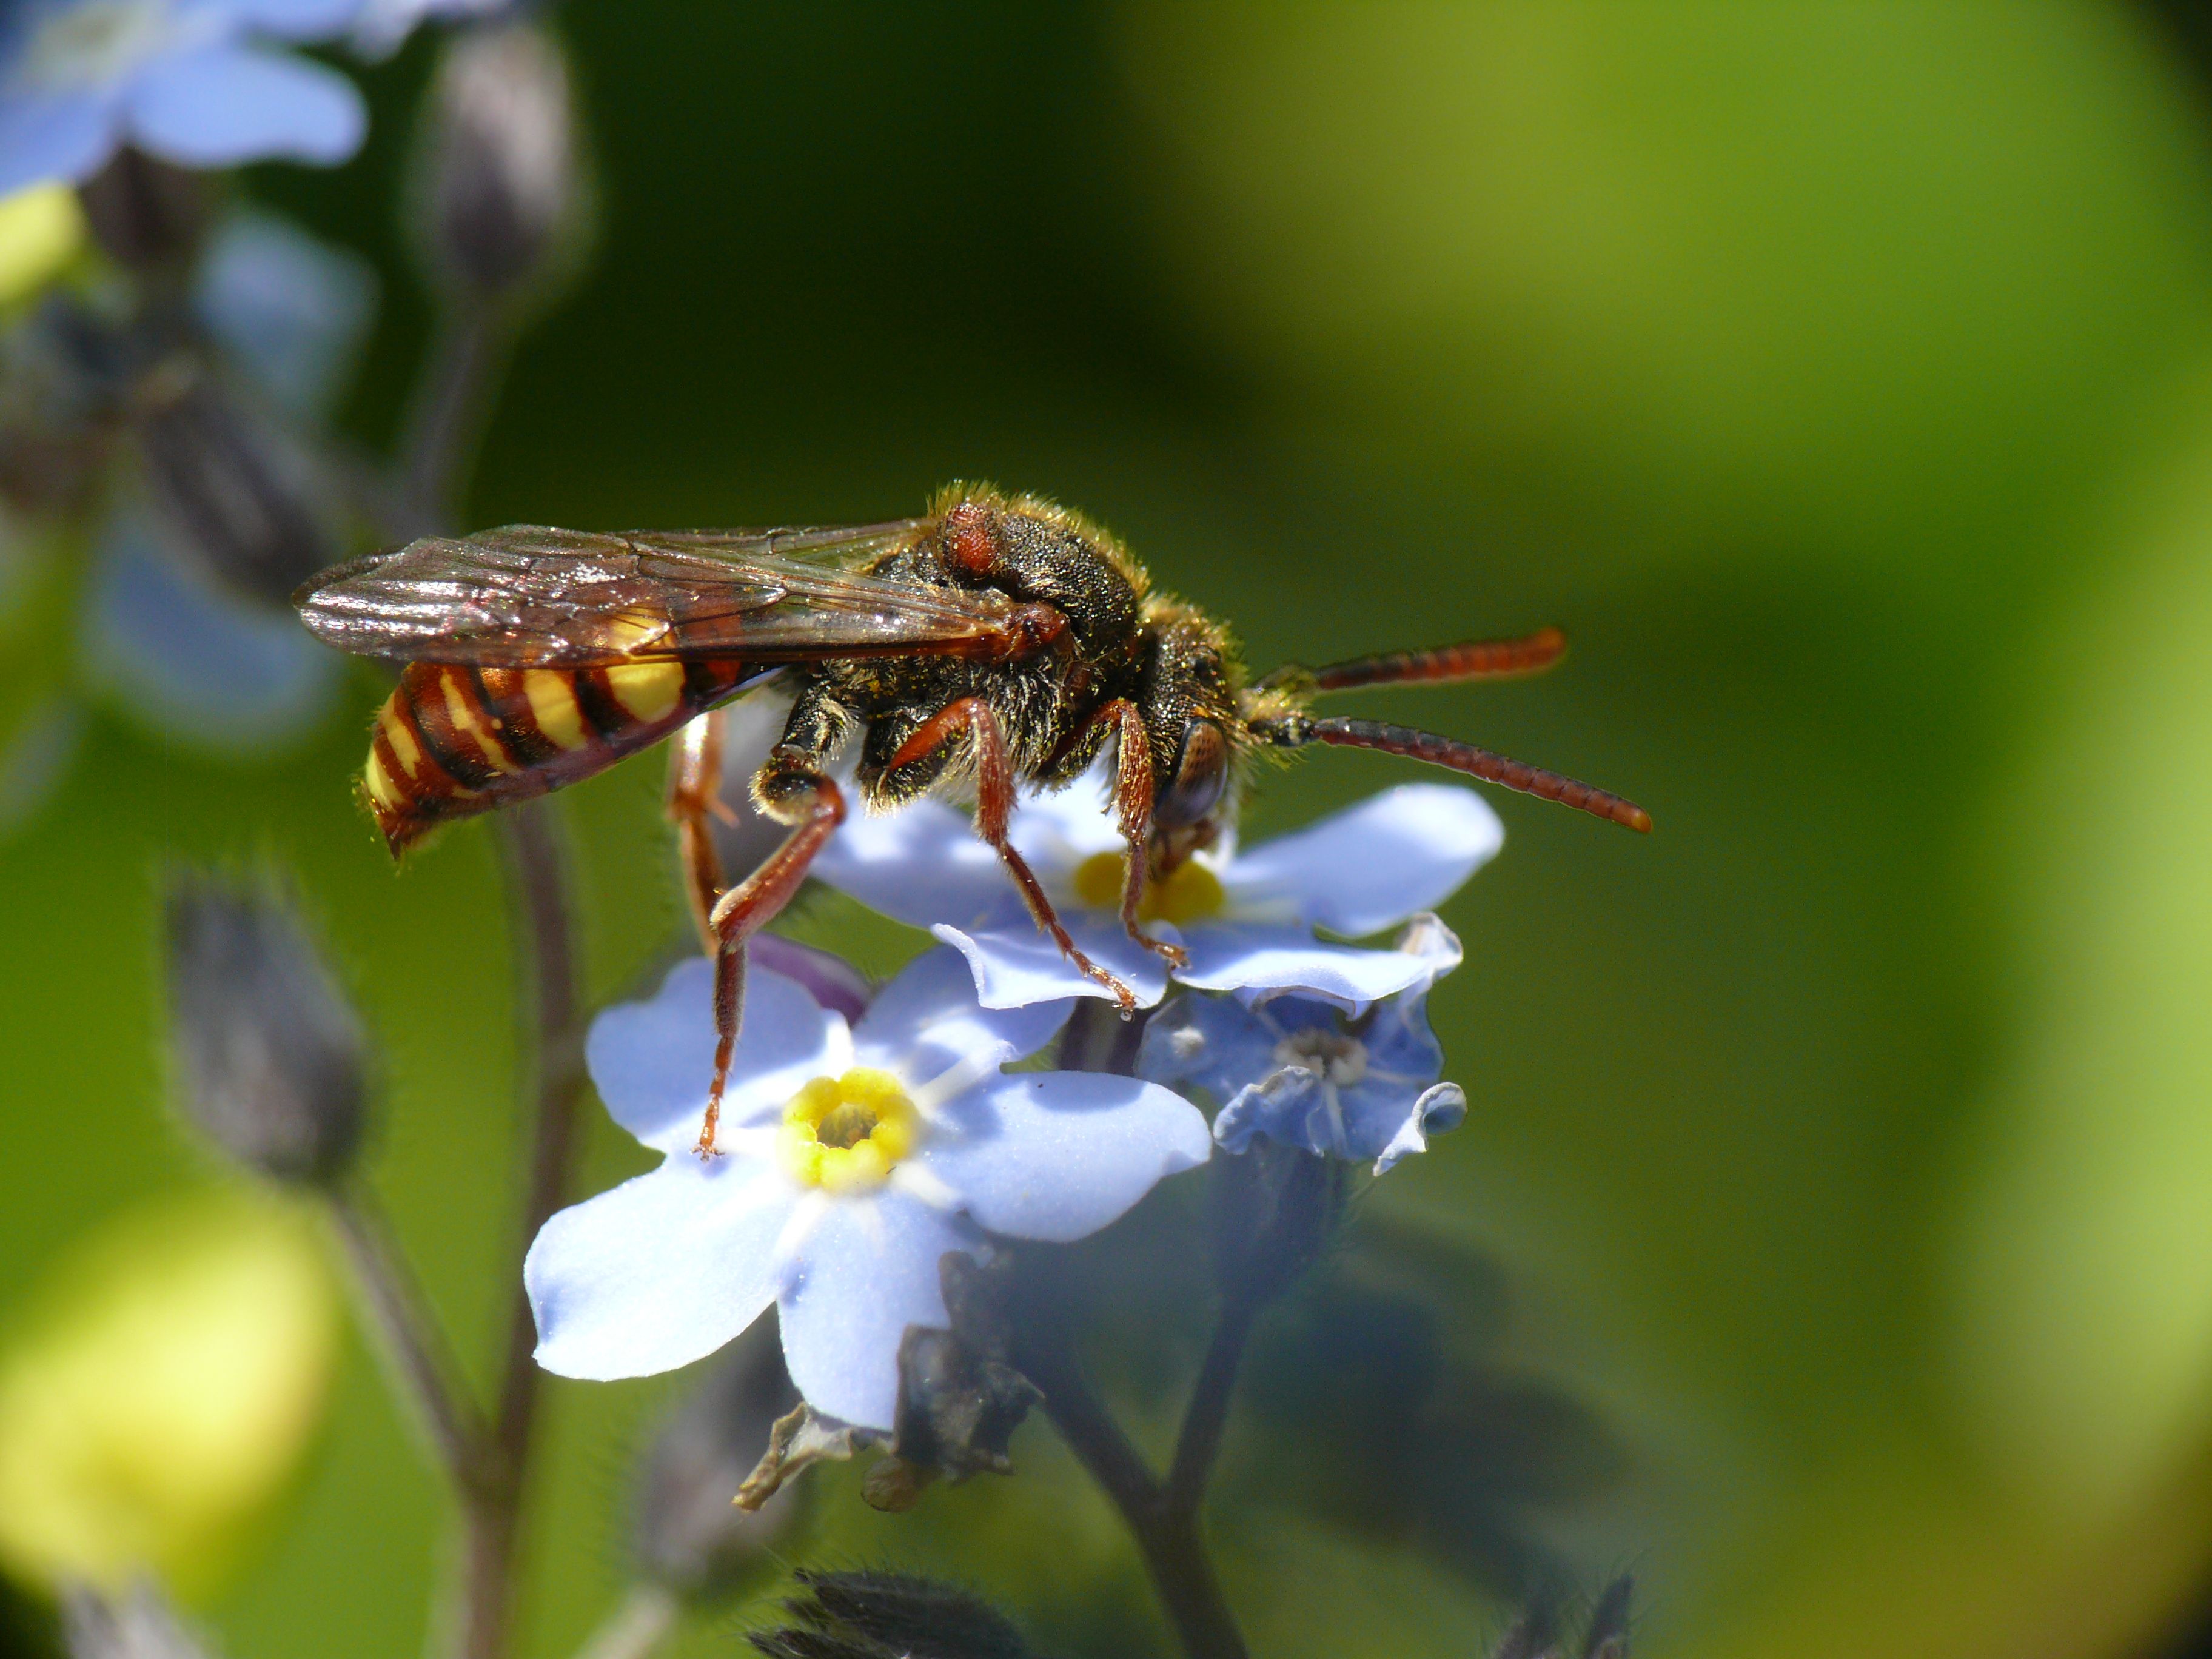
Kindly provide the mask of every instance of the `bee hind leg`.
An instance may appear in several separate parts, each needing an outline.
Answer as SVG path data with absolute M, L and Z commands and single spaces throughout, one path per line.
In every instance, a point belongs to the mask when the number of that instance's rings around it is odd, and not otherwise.
M 848 813 L 842 793 L 832 778 L 781 749 L 761 770 L 755 793 L 775 817 L 794 826 L 787 838 L 750 877 L 714 900 L 706 920 L 713 941 L 715 972 L 713 1001 L 717 1039 L 713 1080 L 696 1150 L 702 1158 L 714 1157 L 720 1105 L 743 1018 L 746 940 L 782 910 L 804 882 L 810 865 Z
M 726 887 L 726 876 L 712 835 L 711 820 L 735 821 L 721 798 L 725 711 L 718 709 L 699 715 L 679 730 L 672 742 L 665 812 L 678 830 L 679 858 L 690 911 L 702 943 L 710 954 L 718 951 L 717 938 L 711 921 L 714 908 Z
M 975 823 L 979 836 L 997 853 L 1019 890 L 1034 920 L 1078 970 L 1109 992 L 1125 1019 L 1133 1017 L 1138 1006 L 1135 994 L 1123 981 L 1088 957 L 1075 944 L 1028 863 L 1011 843 L 1008 833 L 1015 793 L 1015 778 L 1001 727 L 988 703 L 980 696 L 969 696 L 948 705 L 919 727 L 890 757 L 884 769 L 887 774 L 915 762 L 964 732 L 969 740 L 975 768 L 977 802 Z

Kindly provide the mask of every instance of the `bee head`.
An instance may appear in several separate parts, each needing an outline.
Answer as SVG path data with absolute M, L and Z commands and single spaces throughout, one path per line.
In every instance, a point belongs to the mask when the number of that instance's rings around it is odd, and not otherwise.
M 1210 843 L 1235 805 L 1243 721 L 1239 699 L 1243 674 L 1224 630 L 1194 611 L 1168 602 L 1156 602 L 1150 618 L 1152 645 L 1140 699 L 1153 765 L 1153 823 L 1161 833 L 1186 849 Z

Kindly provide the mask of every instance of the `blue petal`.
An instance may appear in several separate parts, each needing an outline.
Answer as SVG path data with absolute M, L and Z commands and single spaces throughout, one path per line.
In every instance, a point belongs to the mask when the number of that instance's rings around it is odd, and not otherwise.
M 950 1323 L 940 1287 L 939 1261 L 949 1250 L 977 1250 L 981 1242 L 972 1230 L 896 1190 L 888 1188 L 866 1199 L 817 1200 L 818 1217 L 798 1249 L 779 1307 L 786 1364 L 800 1393 L 817 1412 L 861 1426 L 888 1431 L 895 1425 L 900 1344 L 908 1325 L 946 1328 Z
M 38 93 L 19 90 L 0 91 L 0 198 L 11 195 L 31 185 L 49 181 L 79 183 L 90 177 L 106 160 L 116 143 L 117 114 L 110 89 L 98 87 Z
M 1320 998 L 1356 1012 L 1378 1000 L 1434 980 L 1437 969 L 1419 955 L 1393 950 L 1368 950 L 1316 940 L 1304 927 L 1285 925 L 1227 923 L 1192 928 L 1184 941 L 1191 957 L 1188 966 L 1176 972 L 1178 981 L 1199 989 L 1251 993 L 1261 998 L 1286 992 Z
M 1116 1219 L 1163 1178 L 1205 1162 L 1212 1147 L 1206 1123 L 1196 1109 L 1170 1091 L 1137 1079 L 1105 1073 L 1043 1073 L 1003 1076 L 962 1097 L 943 1112 L 947 1123 L 925 1141 L 915 1160 L 958 1198 L 964 1211 L 990 1231 L 1025 1238 L 1064 1243 L 1087 1236 Z
M 979 1007 L 971 974 L 959 953 L 942 946 L 924 953 L 879 991 L 853 1034 L 856 1054 L 861 1063 L 897 1072 L 914 1084 L 926 1084 L 952 1067 L 1003 1044 L 1015 1060 L 1035 1054 L 1049 1042 L 1072 1012 L 1073 1002 L 1039 1003 L 1005 1010 Z
M 1275 1046 L 1282 1034 L 1270 1021 L 1234 999 L 1201 994 L 1184 994 L 1176 999 L 1146 1025 L 1136 1066 L 1138 1075 L 1159 1083 L 1201 1088 L 1218 1104 L 1276 1068 Z M 1285 1006 L 1279 1002 L 1269 1008 L 1270 1015 Z
M 376 278 L 367 262 L 273 215 L 247 211 L 233 215 L 218 228 L 202 258 L 194 293 L 195 309 L 204 325 L 288 412 L 299 416 L 318 416 L 328 411 L 374 316 Z
M 1042 877 L 1068 872 L 1088 859 L 1102 853 L 1119 854 L 1126 848 L 1109 804 L 1112 769 L 1102 762 L 1062 788 L 1052 791 L 1035 790 L 1024 793 L 1010 823 L 1009 837 Z
M 366 107 L 353 82 L 334 70 L 290 56 L 223 44 L 160 59 L 146 67 L 127 94 L 125 115 L 132 135 L 146 149 L 185 167 L 222 167 L 262 157 L 280 156 L 327 165 L 343 161 L 358 149 L 366 129 Z
M 1298 831 L 1271 840 L 1231 860 L 1218 870 L 1233 915 L 1301 920 L 1353 938 L 1375 933 L 1446 899 L 1502 846 L 1503 827 L 1493 811 L 1473 791 L 1449 785 L 1411 784 L 1390 789 Z
M 429 16 L 491 14 L 505 9 L 505 0 L 369 0 L 362 6 L 354 29 L 354 48 L 365 58 L 380 58 L 390 56 L 421 21 Z
M 889 814 L 856 816 L 842 827 L 817 857 L 809 872 L 885 915 L 917 927 L 945 924 L 968 930 L 1028 923 L 1026 911 L 998 855 L 977 838 L 967 817 L 938 801 L 923 799 Z
M 313 641 L 289 616 L 234 598 L 190 575 L 156 548 L 152 530 L 133 518 L 112 524 L 103 541 L 86 595 L 85 672 L 91 684 L 111 693 L 117 706 L 175 743 L 231 757 L 267 750 L 306 735 L 331 711 L 340 681 L 343 659 Z
M 1373 1171 L 1381 1176 L 1406 1156 L 1427 1150 L 1427 1137 L 1455 1128 L 1464 1119 L 1466 1113 L 1465 1092 L 1456 1084 L 1441 1083 L 1426 1091 L 1415 1100 L 1389 1139 L 1379 1149 Z
M 291 40 L 328 40 L 354 27 L 363 0 L 205 0 L 209 9 L 227 14 L 236 25 Z
M 1024 915 L 1018 925 L 970 933 L 939 924 L 931 930 L 939 939 L 956 948 L 969 963 L 979 1001 L 987 1008 L 1006 1008 L 1083 996 L 1110 999 L 1113 994 L 1075 968 L 1051 939 Z M 1097 964 L 1121 978 L 1143 1007 L 1157 1004 L 1166 992 L 1166 969 L 1159 956 L 1131 940 L 1118 923 L 1101 924 L 1078 915 L 1064 915 L 1062 920 L 1079 947 Z M 1153 930 L 1170 942 L 1181 937 L 1173 928 L 1163 926 Z
M 539 1334 L 537 1363 L 560 1375 L 595 1380 L 642 1376 L 672 1369 L 711 1353 L 743 1331 L 775 1297 L 778 1276 L 774 1249 L 797 1200 L 789 1182 L 769 1162 L 728 1157 L 707 1163 L 678 1153 L 659 1169 L 556 1214 L 542 1229 L 526 1258 L 524 1278 Z
M 1227 1152 L 1241 1154 L 1258 1135 L 1324 1156 L 1344 1156 L 1345 1147 L 1341 1126 L 1329 1121 L 1326 1092 L 1314 1072 L 1295 1066 L 1279 1069 L 1240 1089 L 1216 1115 L 1212 1134 Z
M 715 1041 L 712 1007 L 713 963 L 702 956 L 678 963 L 652 1001 L 616 1005 L 594 1019 L 586 1041 L 587 1068 L 611 1116 L 641 1142 L 667 1152 L 683 1152 L 696 1141 L 710 1086 Z M 808 1079 L 833 1067 L 832 1020 L 800 987 L 773 973 L 755 969 L 748 974 L 745 1009 L 725 1099 L 726 1122 L 735 1125 L 783 1105 Z

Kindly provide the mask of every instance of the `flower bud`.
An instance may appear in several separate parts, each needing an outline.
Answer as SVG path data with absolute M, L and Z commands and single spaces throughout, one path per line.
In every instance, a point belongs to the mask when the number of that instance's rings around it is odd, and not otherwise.
M 149 495 L 175 545 L 225 587 L 276 605 L 285 604 L 293 590 L 337 557 L 337 538 L 325 519 L 329 483 L 307 450 L 189 359 L 179 356 L 150 372 L 134 398 L 131 425 Z
M 86 1586 L 72 1586 L 60 1598 L 64 1631 L 70 1659 L 203 1659 L 204 1650 L 183 1627 L 172 1607 L 151 1584 L 142 1581 L 125 1597 L 115 1600 Z
M 420 206 L 428 251 L 440 277 L 455 289 L 480 301 L 507 297 L 546 273 L 574 220 L 580 195 L 569 77 L 563 56 L 550 33 L 526 23 L 508 23 L 464 32 L 449 45 L 434 89 Z
M 644 1576 L 688 1598 L 702 1598 L 730 1587 L 762 1562 L 793 1517 L 796 1492 L 780 1492 L 755 1510 L 740 1508 L 731 1500 L 767 1446 L 775 1421 L 791 1409 L 799 1397 L 785 1370 L 775 1322 L 758 1321 L 726 1350 L 695 1391 L 666 1421 L 645 1458 L 641 1472 L 634 1540 Z
M 227 887 L 203 877 L 185 876 L 171 887 L 166 915 L 170 1026 L 175 1053 L 179 1103 L 184 1113 L 240 1162 L 280 1180 L 322 1184 L 342 1176 L 357 1152 L 365 1118 L 363 1036 L 355 1013 L 289 907 L 271 893 Z
M 922 1578 L 872 1571 L 837 1573 L 799 1571 L 795 1576 L 805 1594 L 784 1602 L 794 1626 L 748 1635 L 751 1646 L 771 1659 L 893 1659 L 896 1655 L 930 1659 L 1029 1659 L 1034 1650 L 1018 1630 L 988 1604 L 964 1589 Z
M 1627 1659 L 1629 1650 L 1628 1638 L 1633 1587 L 1632 1579 L 1626 1574 L 1612 1581 L 1599 1596 L 1592 1610 L 1583 1647 L 1583 1659 Z

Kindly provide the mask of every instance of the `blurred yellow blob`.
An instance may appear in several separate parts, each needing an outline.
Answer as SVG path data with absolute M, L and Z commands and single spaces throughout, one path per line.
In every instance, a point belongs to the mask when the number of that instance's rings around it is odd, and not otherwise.
M 113 1587 L 149 1570 L 187 1593 L 210 1586 L 290 1474 L 322 1413 L 331 1370 L 338 1313 L 337 1296 L 311 1226 L 292 1212 L 226 1193 L 161 1201 L 110 1222 L 47 1277 L 0 1346 L 0 1565 L 34 1585 L 75 1578 Z
M 0 305 L 6 305 L 30 293 L 58 274 L 82 245 L 85 228 L 74 191 L 62 185 L 38 185 L 0 199 Z

